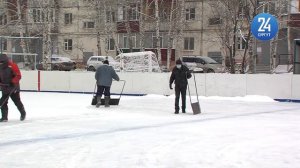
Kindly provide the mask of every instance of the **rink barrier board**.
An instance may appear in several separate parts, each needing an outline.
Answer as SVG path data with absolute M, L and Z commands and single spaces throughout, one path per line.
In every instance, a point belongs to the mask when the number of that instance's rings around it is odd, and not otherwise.
M 69 91 L 71 92 L 67 91 L 45 91 L 29 90 L 25 90 L 21 89 L 21 91 L 28 92 L 37 92 L 52 93 L 65 93 L 80 94 L 93 94 L 93 92 L 77 92 Z M 145 96 L 148 94 L 137 94 L 131 93 L 133 94 L 122 94 L 122 96 Z M 116 96 L 114 95 L 118 96 L 121 94 L 115 93 L 111 93 L 111 95 Z
M 251 95 L 258 95 L 267 96 L 274 99 L 287 99 L 296 100 L 300 99 L 300 75 L 286 74 L 225 74 L 211 73 L 209 74 L 195 74 L 199 96 L 214 96 L 231 97 Z M 78 71 L 72 71 L 68 72 L 60 71 L 22 71 L 21 89 L 25 90 L 54 92 L 75 93 L 92 93 L 94 89 L 95 83 L 94 72 Z M 133 95 L 157 94 L 160 95 L 170 95 L 174 94 L 174 90 L 169 90 L 169 83 L 170 73 L 118 73 L 118 74 L 122 80 L 126 80 L 126 85 L 124 89 L 124 94 Z M 121 84 L 117 82 L 113 82 L 111 90 L 112 93 L 119 93 L 121 89 Z M 191 87 L 191 94 L 195 96 L 195 89 Z M 194 82 L 190 78 L 188 82 Z
M 44 91 L 28 90 L 22 90 L 20 91 L 29 92 L 37 92 L 52 93 L 65 93 L 80 94 L 93 94 L 93 92 L 74 92 L 58 91 Z M 281 102 L 285 102 L 300 103 L 300 100 L 288 99 L 273 99 L 276 101 Z M 124 96 L 145 96 L 148 94 L 121 94 Z M 118 95 L 120 94 L 112 93 L 110 94 L 113 95 Z M 164 96 L 168 96 L 170 95 L 166 95 Z
M 275 101 L 282 102 L 289 102 L 296 103 L 300 103 L 300 100 L 290 99 L 274 99 Z

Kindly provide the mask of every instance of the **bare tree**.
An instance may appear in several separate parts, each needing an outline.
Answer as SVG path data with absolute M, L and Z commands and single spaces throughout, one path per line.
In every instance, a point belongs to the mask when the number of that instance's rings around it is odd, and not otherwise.
M 1 25 L 2 31 L 3 29 L 2 34 L 8 36 L 17 36 L 15 37 L 7 37 L 9 38 L 5 41 L 13 45 L 14 45 L 14 49 L 18 45 L 21 48 L 18 48 L 18 53 L 23 53 L 24 61 L 25 65 L 34 65 L 34 58 L 28 57 L 28 55 L 31 51 L 32 50 L 32 46 L 30 38 L 29 28 L 27 22 L 28 22 L 27 13 L 28 5 L 28 1 L 16 0 L 2 0 L 0 4 L 2 5 L 0 7 L 2 12 L 1 15 L 1 19 L 4 19 L 4 21 Z
M 253 52 L 253 40 L 254 42 L 253 37 L 251 33 L 251 23 L 253 19 L 257 14 L 258 3 L 257 0 L 246 0 L 241 2 L 243 3 L 241 4 L 242 8 L 242 16 L 244 17 L 240 18 L 243 20 L 241 27 L 240 31 L 242 35 L 242 32 L 246 32 L 246 35 L 242 36 L 242 40 L 243 39 L 245 44 L 243 45 L 245 46 L 242 59 L 241 72 L 239 73 L 245 73 L 246 65 L 246 61 L 248 56 L 248 63 L 250 72 L 254 73 L 254 59 L 256 52 L 257 49 L 255 47 L 255 52 Z M 244 30 L 242 31 L 241 30 L 242 28 Z
M 41 0 L 43 1 L 36 0 L 32 0 L 29 5 L 30 11 L 29 15 L 31 18 L 30 23 L 32 23 L 31 26 L 31 32 L 28 32 L 33 35 L 42 37 L 43 41 L 43 49 L 42 56 L 44 65 L 46 69 L 50 69 L 51 67 L 49 63 L 51 63 L 51 57 L 54 46 L 56 45 L 55 42 L 53 34 L 58 31 L 58 21 L 60 4 L 59 0 Z
M 171 24 L 173 19 L 174 13 L 174 0 L 171 0 L 171 5 L 169 19 L 170 25 L 169 23 L 168 38 L 168 42 L 167 47 L 168 45 L 167 56 L 167 69 L 171 68 L 170 67 L 171 55 L 172 49 L 172 45 L 173 37 L 172 39 L 173 31 L 173 26 L 175 25 Z
M 156 25 L 155 29 L 156 35 L 156 44 L 158 57 L 158 61 L 161 66 L 162 57 L 161 56 L 160 39 L 161 38 L 160 36 L 160 24 L 159 9 L 159 5 L 158 0 L 155 0 L 155 17 Z
M 216 22 L 217 27 L 216 31 L 221 40 L 221 44 L 225 49 L 225 53 L 229 60 L 230 73 L 236 73 L 236 56 L 239 55 L 242 57 L 240 73 L 245 73 L 245 68 L 247 60 L 252 71 L 253 57 L 253 38 L 251 34 L 251 22 L 257 13 L 257 0 L 217 0 L 209 3 L 213 11 L 212 15 L 211 24 L 215 24 Z M 243 49 L 243 52 L 238 52 L 238 49 Z

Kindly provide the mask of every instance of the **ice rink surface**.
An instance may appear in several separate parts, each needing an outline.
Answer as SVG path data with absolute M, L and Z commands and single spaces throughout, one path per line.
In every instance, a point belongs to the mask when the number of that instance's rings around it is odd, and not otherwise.
M 292 168 L 299 167 L 300 159 L 300 104 L 294 103 L 284 103 L 276 102 L 267 97 L 259 96 L 252 96 L 228 98 L 222 97 L 199 97 L 203 114 L 193 116 L 188 98 L 187 101 L 187 114 L 174 115 L 174 96 L 149 95 L 140 97 L 123 96 L 119 106 L 112 106 L 106 109 L 102 106 L 98 109 L 90 105 L 92 95 L 83 94 L 39 93 L 22 92 L 21 96 L 27 112 L 27 119 L 23 122 L 19 121 L 20 115 L 13 103 L 9 99 L 9 114 L 7 123 L 0 123 L 0 167 L 5 168 L 200 168 Z M 196 101 L 195 96 L 191 100 Z

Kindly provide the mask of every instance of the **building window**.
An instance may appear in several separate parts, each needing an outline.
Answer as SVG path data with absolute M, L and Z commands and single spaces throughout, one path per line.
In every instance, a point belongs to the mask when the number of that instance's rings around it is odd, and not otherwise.
M 2 39 L 2 45 L 1 43 L 2 47 L 1 45 L 2 48 L 1 49 L 5 51 L 7 50 L 7 40 L 6 39 Z
M 129 48 L 128 41 L 128 37 L 127 36 L 123 36 L 123 48 Z
M 289 1 L 283 1 L 283 3 L 282 7 L 283 5 L 282 10 L 282 14 L 288 14 L 288 9 L 290 6 L 289 5 Z
M 40 12 L 42 11 L 35 9 L 34 8 L 32 14 L 33 20 L 33 22 L 37 23 L 35 22 L 40 22 Z
M 125 11 L 125 6 L 120 6 L 122 7 L 118 7 L 118 20 L 121 21 L 125 20 L 126 12 L 125 13 L 126 9 Z
M 167 21 L 168 19 L 168 13 L 167 9 L 163 9 L 159 11 L 159 17 L 160 21 Z
M 53 11 L 48 12 L 50 13 L 45 13 L 45 12 L 39 9 L 33 9 L 32 11 L 32 15 L 33 21 L 34 23 L 43 22 L 54 22 L 54 15 Z
M 106 14 L 106 22 L 111 23 L 111 22 L 115 22 L 115 12 L 109 11 L 107 11 Z
M 186 20 L 195 20 L 195 14 L 196 16 L 195 12 L 195 8 L 190 8 L 186 9 Z
M 136 4 L 132 4 L 134 5 L 131 5 L 129 11 L 128 12 L 129 16 L 129 20 L 138 20 L 139 18 L 138 8 Z
M 157 48 L 157 36 L 153 35 L 152 38 L 152 42 L 153 42 L 152 46 L 153 48 Z M 160 39 L 160 48 L 163 48 L 163 38 L 162 37 L 158 38 Z
M 118 7 L 118 19 L 119 21 L 128 20 L 126 19 L 131 20 L 138 20 L 139 18 L 139 9 L 137 5 L 135 4 L 130 5 L 129 7 L 123 6 Z
M 0 15 L 0 25 L 6 25 L 7 23 L 7 16 L 5 15 Z
M 65 39 L 64 42 L 64 49 L 67 50 L 72 50 L 72 39 Z
M 108 47 L 107 45 L 108 50 L 115 50 L 115 40 L 112 38 L 111 37 L 108 41 Z
M 95 23 L 93 22 L 84 22 L 83 28 L 94 28 L 95 27 Z
M 242 37 L 238 37 L 237 40 L 237 49 L 238 49 L 242 50 L 246 48 L 246 39 L 245 39 Z
M 66 13 L 65 16 L 65 24 L 72 24 L 72 13 Z
M 261 12 L 266 13 L 275 14 L 276 10 L 276 4 L 275 4 L 276 2 L 267 1 L 263 0 L 259 0 L 257 3 L 260 7 L 258 11 L 259 13 Z M 283 13 L 285 9 L 284 9 L 285 7 L 283 3 L 282 7 L 282 11 Z
M 119 43 L 121 48 L 136 48 L 137 42 L 137 41 L 136 38 L 137 40 L 136 34 L 134 34 L 130 36 L 127 35 L 129 34 L 119 34 L 118 39 L 119 39 Z
M 266 5 L 264 7 L 264 12 L 266 13 L 275 14 L 276 12 L 276 7 L 275 2 L 270 2 L 266 3 Z
M 222 23 L 222 19 L 220 17 L 216 17 L 214 18 L 209 18 L 209 25 L 217 25 Z
M 134 36 L 131 36 L 131 47 L 136 48 L 136 35 L 132 35 Z
M 194 50 L 194 38 L 192 37 L 188 37 L 184 38 L 184 50 Z

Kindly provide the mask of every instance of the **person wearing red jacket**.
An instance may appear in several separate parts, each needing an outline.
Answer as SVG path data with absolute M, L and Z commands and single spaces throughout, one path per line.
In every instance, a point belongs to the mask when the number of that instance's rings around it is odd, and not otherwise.
M 0 100 L 0 102 L 2 117 L 0 120 L 0 122 L 7 122 L 8 120 L 8 101 L 9 97 L 10 97 L 18 109 L 21 114 L 20 120 L 22 121 L 26 119 L 26 114 L 23 103 L 21 102 L 20 95 L 20 86 L 19 82 L 21 78 L 21 73 L 17 65 L 8 59 L 7 55 L 5 54 L 0 54 L 0 85 L 2 92 L 2 96 Z

